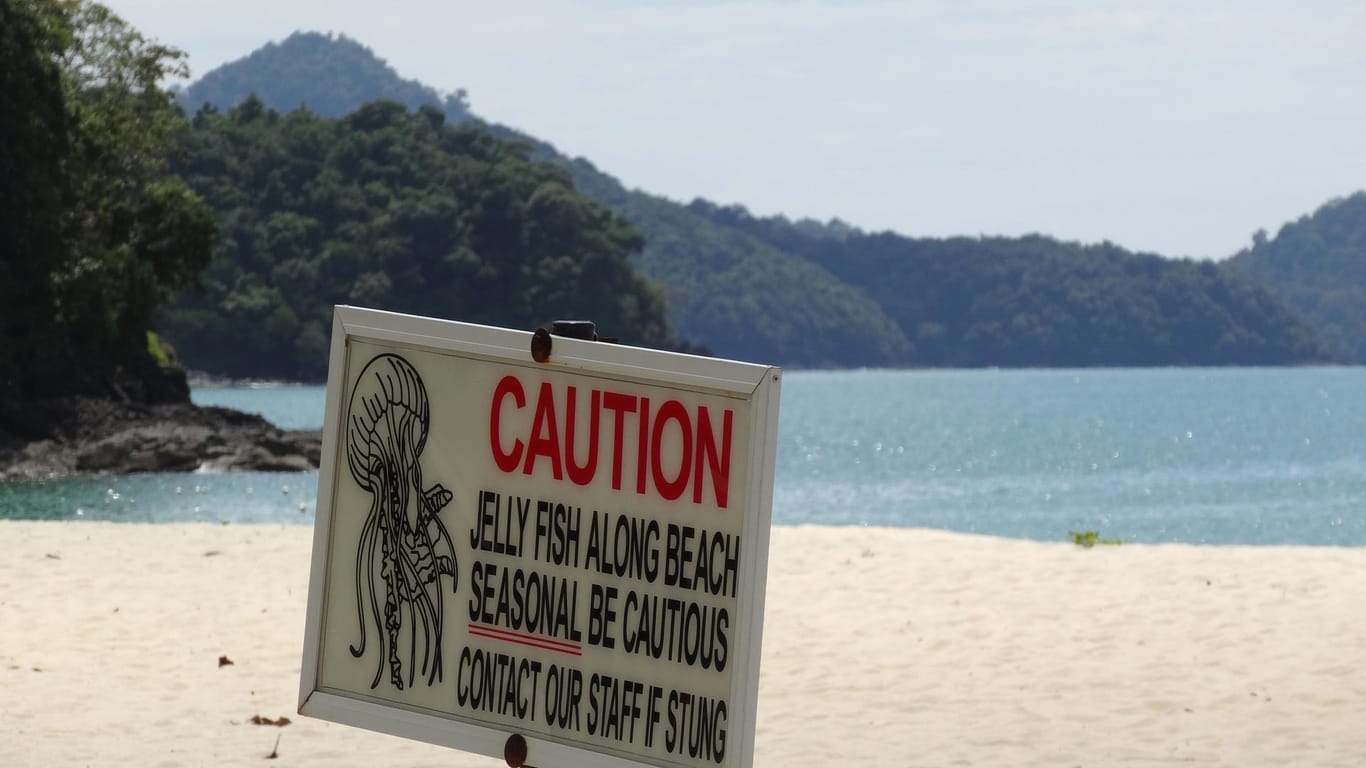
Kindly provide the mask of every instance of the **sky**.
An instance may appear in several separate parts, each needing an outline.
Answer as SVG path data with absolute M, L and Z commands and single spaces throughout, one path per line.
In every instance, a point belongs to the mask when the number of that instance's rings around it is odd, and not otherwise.
M 1116 243 L 1133 251 L 1221 259 L 1248 245 L 1258 228 L 1274 235 L 1281 225 L 1366 186 L 1366 2 L 1221 0 L 1162 2 L 955 0 L 692 0 L 388 0 L 234 0 L 105 0 L 143 33 L 186 51 L 195 77 L 299 29 L 344 34 L 368 46 L 402 75 L 446 92 L 464 88 L 476 115 L 523 130 L 641 190 L 684 202 L 699 196 L 721 204 L 741 204 L 757 215 L 839 219 L 867 230 L 921 237 L 1047 234 L 1067 241 Z

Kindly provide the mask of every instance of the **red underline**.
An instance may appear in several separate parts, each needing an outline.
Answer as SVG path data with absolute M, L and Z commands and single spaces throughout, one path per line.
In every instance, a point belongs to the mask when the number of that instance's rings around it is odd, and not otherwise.
M 468 625 L 470 634 L 474 635 L 566 654 L 576 656 L 582 656 L 581 646 L 570 643 L 512 631 L 494 627 L 472 623 Z

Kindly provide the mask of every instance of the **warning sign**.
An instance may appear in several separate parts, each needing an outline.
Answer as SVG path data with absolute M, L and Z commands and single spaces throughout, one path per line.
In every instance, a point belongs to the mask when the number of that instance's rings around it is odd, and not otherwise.
M 336 310 L 299 712 L 499 757 L 518 736 L 532 765 L 745 766 L 752 756 L 780 372 L 775 368 L 554 337 L 547 360 L 533 360 L 529 333 L 342 307 Z

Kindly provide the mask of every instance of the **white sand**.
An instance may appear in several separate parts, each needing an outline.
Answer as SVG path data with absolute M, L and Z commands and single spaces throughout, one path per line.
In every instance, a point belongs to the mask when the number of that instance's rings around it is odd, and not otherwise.
M 1152 546 L 1074 547 L 920 531 L 855 528 L 778 528 L 773 533 L 756 756 L 759 766 L 822 766 L 865 762 L 885 766 L 1139 766 L 1181 764 L 1247 766 L 1358 766 L 1366 764 L 1366 549 Z M 311 538 L 309 527 L 75 524 L 0 521 L 0 766 L 499 766 L 503 763 L 295 715 Z M 284 728 L 249 723 L 257 715 L 294 721 Z M 279 737 L 278 761 L 262 762 Z

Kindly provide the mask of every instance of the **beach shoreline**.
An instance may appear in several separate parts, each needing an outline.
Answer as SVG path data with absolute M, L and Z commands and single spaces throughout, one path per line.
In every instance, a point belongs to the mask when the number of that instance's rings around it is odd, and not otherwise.
M 889 765 L 1357 765 L 1366 755 L 1366 615 L 1366 548 L 1207 547 L 1173 544 L 1084 548 L 916 529 L 799 526 L 772 529 L 754 765 L 821 766 L 853 760 Z M 274 751 L 279 765 L 500 766 L 502 762 L 296 715 L 312 526 L 0 521 L 0 724 L 0 765 L 256 765 Z M 253 724 L 253 717 L 291 720 L 285 726 Z

